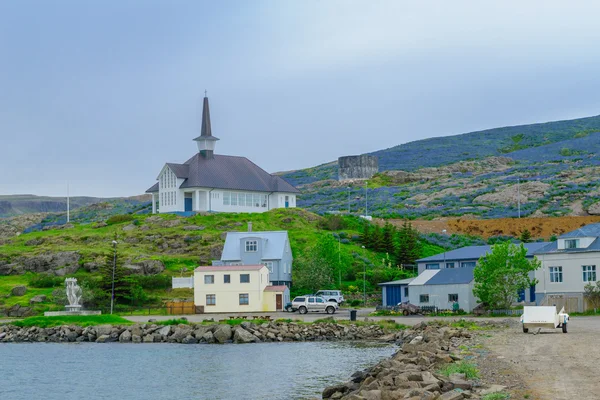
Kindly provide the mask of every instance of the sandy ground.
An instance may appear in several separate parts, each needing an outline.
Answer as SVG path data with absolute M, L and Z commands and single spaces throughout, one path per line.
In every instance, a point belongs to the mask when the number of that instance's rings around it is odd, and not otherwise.
M 569 325 L 567 334 L 563 334 L 560 329 L 552 330 L 544 329 L 538 334 L 524 334 L 518 323 L 506 330 L 494 333 L 485 344 L 492 352 L 489 357 L 495 357 L 503 363 L 507 362 L 512 366 L 512 370 L 520 375 L 528 387 L 531 399 L 550 400 L 574 399 L 581 400 L 600 399 L 600 384 L 598 360 L 600 360 L 600 346 L 596 341 L 600 333 L 600 317 L 574 317 Z

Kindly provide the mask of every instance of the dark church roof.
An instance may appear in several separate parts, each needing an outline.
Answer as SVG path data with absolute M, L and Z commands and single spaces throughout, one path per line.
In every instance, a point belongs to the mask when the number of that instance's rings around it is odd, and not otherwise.
M 196 188 L 196 187 L 251 191 L 299 193 L 297 189 L 282 178 L 268 173 L 246 158 L 242 157 L 221 155 L 214 155 L 212 150 L 202 150 L 183 164 L 167 163 L 167 167 L 180 179 L 185 179 L 179 188 Z M 219 140 L 212 135 L 208 98 L 204 97 L 201 135 L 194 141 L 211 140 Z M 159 192 L 158 182 L 146 191 L 148 193 Z

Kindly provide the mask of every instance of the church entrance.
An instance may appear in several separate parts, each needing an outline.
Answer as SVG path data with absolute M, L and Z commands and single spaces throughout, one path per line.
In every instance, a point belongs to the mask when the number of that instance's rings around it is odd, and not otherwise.
M 189 211 L 193 211 L 193 202 L 192 193 L 185 193 L 184 206 L 184 211 L 188 212 Z

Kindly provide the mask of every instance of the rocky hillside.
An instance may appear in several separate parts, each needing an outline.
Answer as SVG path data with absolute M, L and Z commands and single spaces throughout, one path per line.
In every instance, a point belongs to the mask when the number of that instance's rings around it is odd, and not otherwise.
M 600 160 L 597 156 L 600 140 L 600 116 L 577 120 L 504 128 L 414 142 L 373 153 L 379 157 L 380 173 L 368 182 L 368 214 L 381 217 L 416 218 L 432 218 L 468 215 L 483 218 L 498 218 L 524 216 L 538 216 L 600 215 L 600 205 L 598 201 L 600 177 Z M 337 182 L 336 162 L 318 167 L 282 174 L 287 180 L 298 184 L 303 193 L 297 205 L 314 212 L 323 213 L 333 211 L 351 212 L 356 214 L 365 212 L 365 182 Z
M 36 213 L 66 213 L 66 197 L 57 197 L 39 196 L 24 194 L 26 195 L 0 195 L 0 218 L 18 215 Z M 82 207 L 99 203 L 117 204 L 121 202 L 131 205 L 136 205 L 149 203 L 149 196 L 140 196 L 125 198 L 101 198 L 76 196 L 70 198 L 70 207 L 73 212 Z

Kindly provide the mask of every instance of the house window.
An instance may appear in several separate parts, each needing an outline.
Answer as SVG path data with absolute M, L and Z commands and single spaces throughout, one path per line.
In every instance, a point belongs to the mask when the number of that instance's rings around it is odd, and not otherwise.
M 253 197 L 253 206 L 257 208 L 260 207 L 261 203 L 261 195 L 259 194 L 254 194 Z
M 239 305 L 248 305 L 249 303 L 249 294 L 239 294 Z
M 214 275 L 205 275 L 204 278 L 204 283 L 207 284 L 214 284 Z
M 476 266 L 476 262 L 462 262 L 461 265 L 462 268 L 470 267 L 474 267 Z
M 245 205 L 248 207 L 252 207 L 253 203 L 253 195 L 251 193 L 247 193 L 245 197 L 246 197 L 246 200 Z
M 223 195 L 223 205 L 230 205 L 231 192 L 224 192 Z
M 271 274 L 273 271 L 273 263 L 272 261 L 269 261 L 261 263 L 266 266 Z
M 455 263 L 453 262 L 450 262 L 446 263 L 446 268 L 455 268 Z
M 421 294 L 420 297 L 420 303 L 429 303 L 429 295 L 427 294 Z
M 570 239 L 564 241 L 565 245 L 565 249 L 574 249 L 579 247 L 579 240 L 577 239 Z
M 458 302 L 458 294 L 448 294 L 448 301 L 451 302 Z
M 583 281 L 586 282 L 592 282 L 596 281 L 596 268 L 595 264 L 590 266 L 582 266 L 583 274 Z
M 563 277 L 562 268 L 563 267 L 560 266 L 556 267 L 549 267 L 550 278 L 550 282 L 555 283 L 559 283 L 563 282 Z
M 237 193 L 230 193 L 231 197 L 231 199 L 230 203 L 232 206 L 236 206 L 238 203 Z
M 224 275 L 224 283 L 226 284 L 230 283 L 230 275 L 228 274 L 226 275 Z
M 255 240 L 247 240 L 245 243 L 245 251 L 248 252 L 256 252 L 257 250 L 257 241 Z
M 250 275 L 248 274 L 241 274 L 240 277 L 240 283 L 250 283 Z
M 440 269 L 440 267 L 439 263 L 432 263 L 430 264 L 426 264 L 426 266 L 425 266 L 427 270 L 431 270 Z
M 262 198 L 262 208 L 266 208 L 267 207 L 268 197 L 267 195 L 263 195 Z
M 206 297 L 206 305 L 208 306 L 212 306 L 216 305 L 216 295 L 214 294 L 207 294 Z
M 409 290 L 408 286 L 406 287 L 404 287 L 404 297 L 407 298 L 408 298 L 409 294 Z

